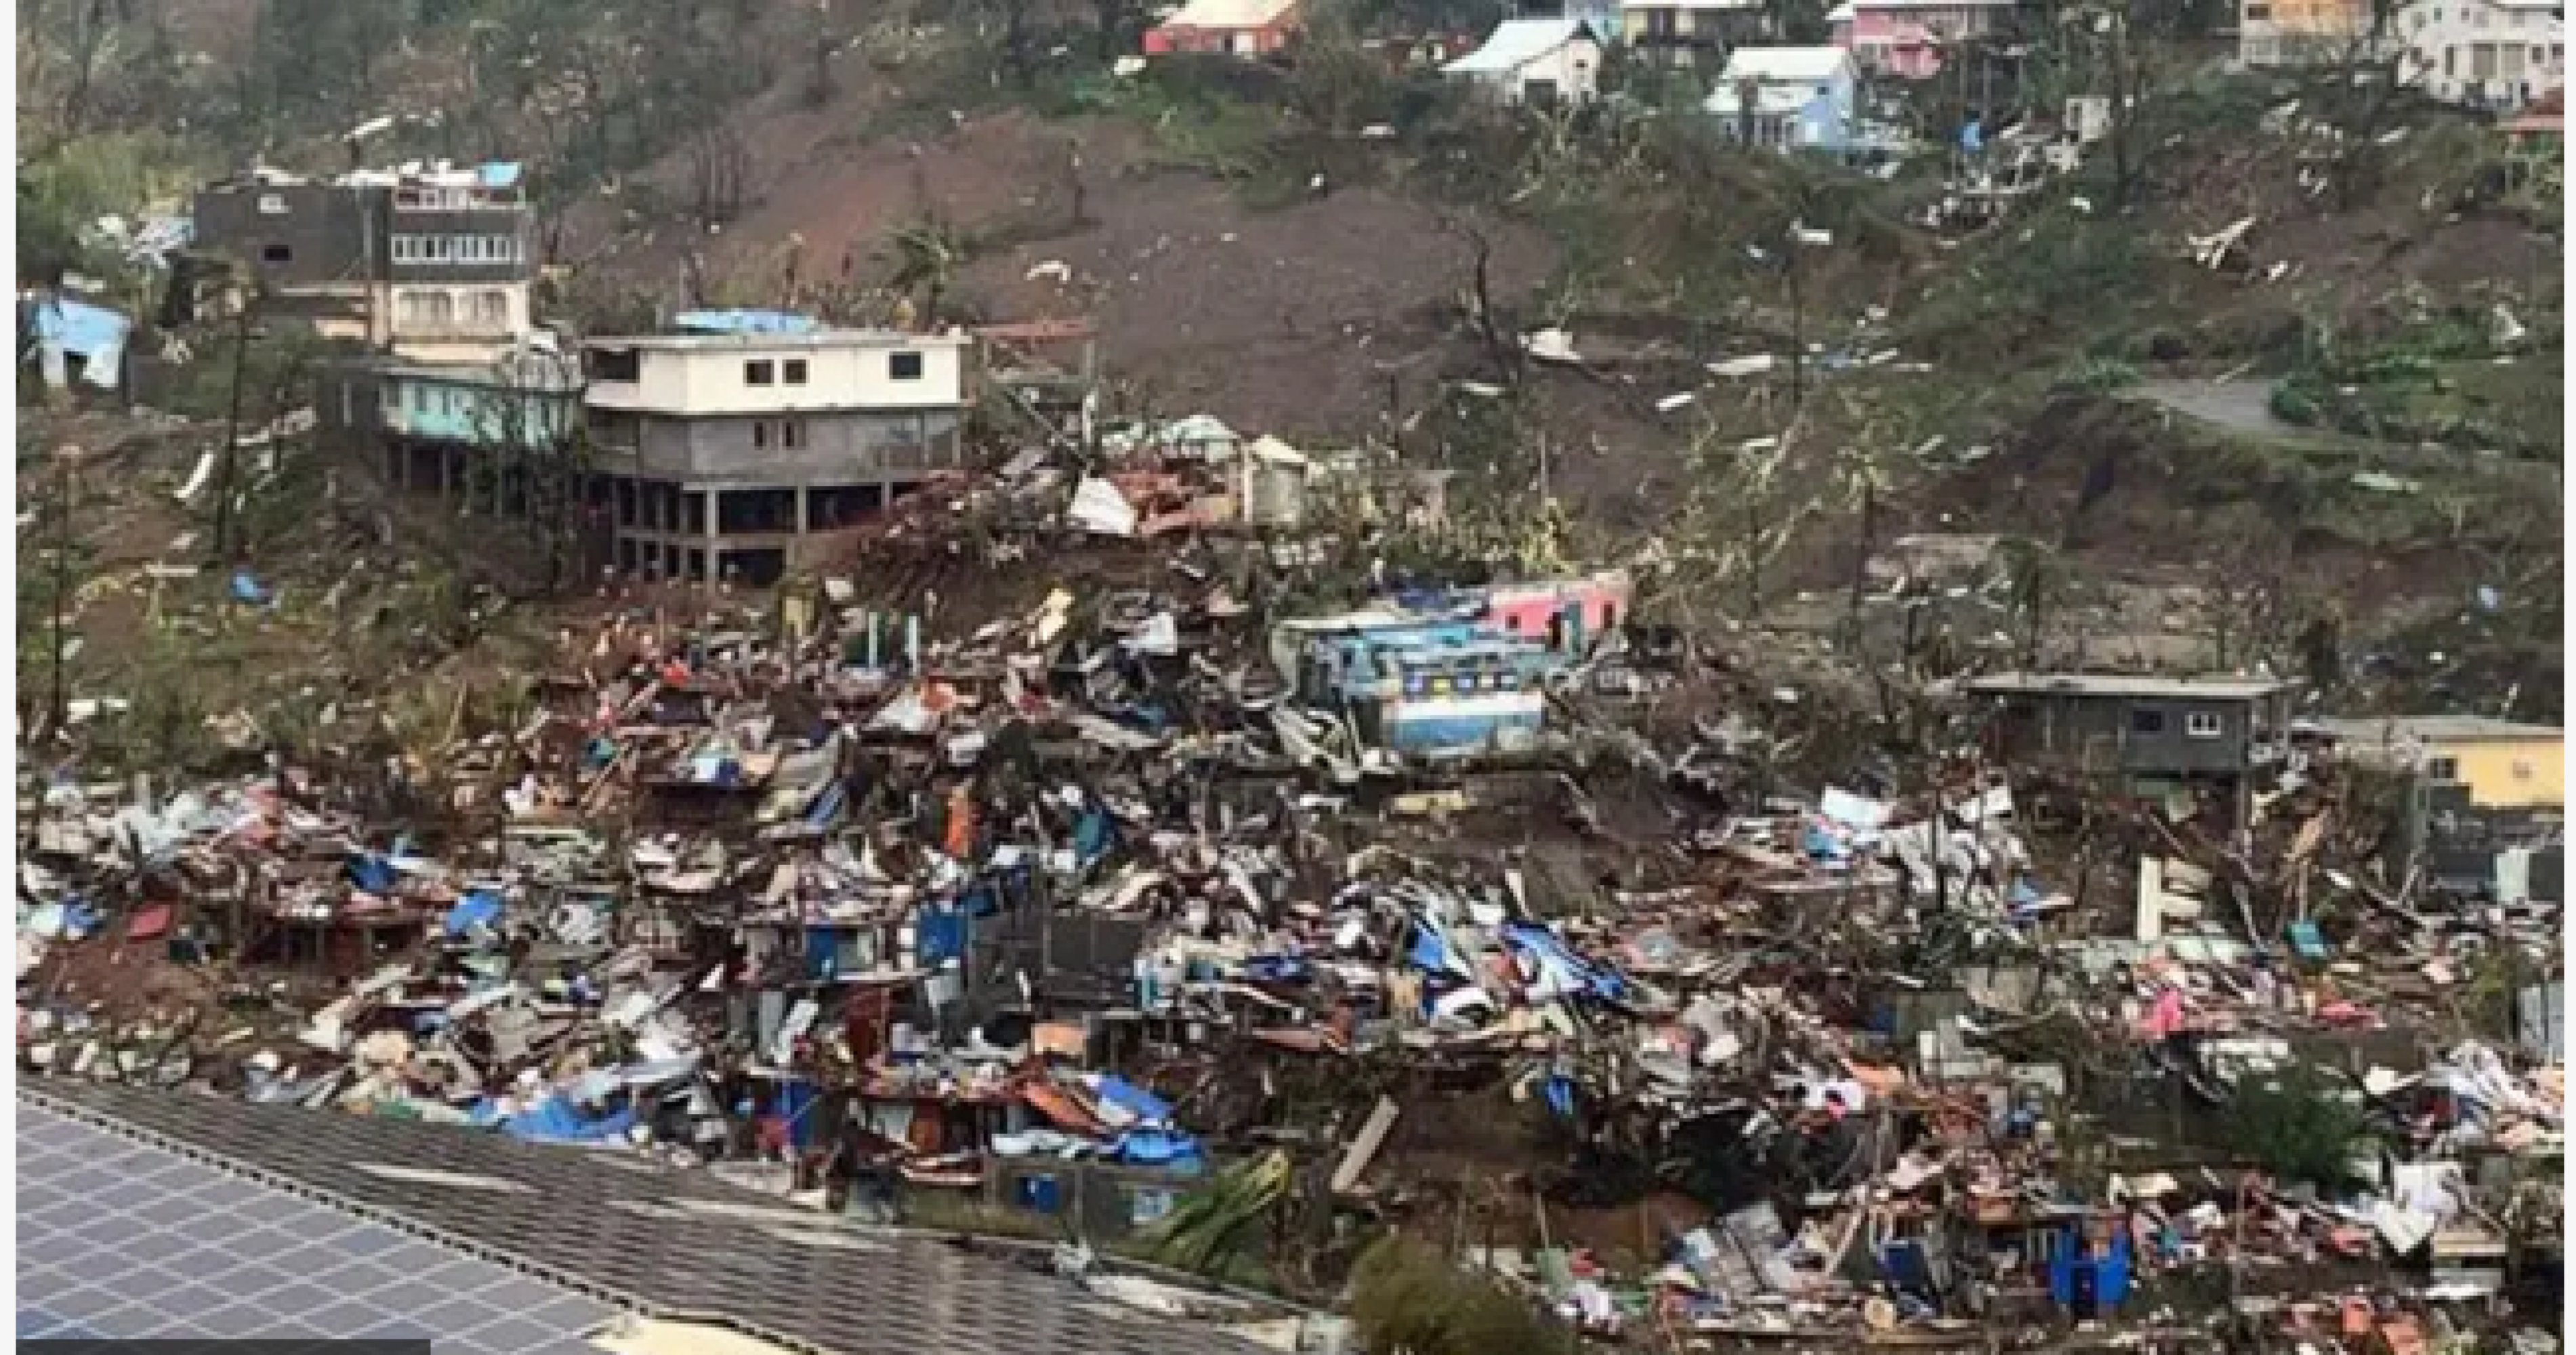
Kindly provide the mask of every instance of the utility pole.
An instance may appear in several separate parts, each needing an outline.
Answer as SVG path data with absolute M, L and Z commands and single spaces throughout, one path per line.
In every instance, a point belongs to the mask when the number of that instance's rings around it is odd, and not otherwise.
M 71 502 L 78 485 L 74 472 L 80 449 L 68 444 L 55 450 L 54 523 L 49 626 L 50 649 L 46 727 L 49 733 L 58 734 L 67 725 L 66 634 L 70 601 Z
M 225 443 L 219 462 L 214 540 L 215 562 L 220 569 L 231 564 L 231 537 L 236 466 L 238 455 L 247 352 L 258 291 L 255 282 L 242 291 L 237 304 L 232 373 L 230 379 Z

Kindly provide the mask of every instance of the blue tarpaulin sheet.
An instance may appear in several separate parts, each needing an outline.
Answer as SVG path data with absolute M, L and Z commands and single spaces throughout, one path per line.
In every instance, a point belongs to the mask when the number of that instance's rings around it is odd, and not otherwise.
M 1143 1121 L 1154 1123 L 1169 1122 L 1173 1113 L 1171 1105 L 1149 1091 L 1114 1075 L 1105 1074 L 1099 1080 L 1096 1091 L 1101 1100 L 1129 1112 Z
M 1076 825 L 1075 842 L 1077 859 L 1086 864 L 1096 859 L 1106 850 L 1111 834 L 1111 817 L 1105 808 L 1095 807 L 1086 811 Z
M 231 594 L 236 601 L 253 606 L 264 606 L 270 601 L 270 594 L 248 570 L 234 573 L 231 582 Z
M 1616 972 L 1578 958 L 1558 936 L 1544 927 L 1530 924 L 1512 924 L 1503 928 L 1502 937 L 1507 947 L 1532 955 L 1541 967 L 1598 998 L 1616 999 L 1625 995 L 1626 983 Z
M 962 910 L 925 909 L 916 916 L 916 953 L 922 966 L 934 966 L 952 958 L 962 957 L 967 948 L 969 935 L 969 916 Z
M 807 334 L 817 332 L 823 327 L 812 317 L 783 311 L 743 309 L 699 310 L 684 312 L 675 318 L 675 327 L 684 332 L 711 334 Z
M 827 981 L 837 976 L 838 951 L 838 930 L 826 925 L 806 928 L 804 947 L 806 978 L 818 981 Z
M 594 1119 L 582 1116 L 562 1096 L 550 1096 L 516 1115 L 499 1122 L 504 1133 L 521 1141 L 544 1143 L 602 1143 L 622 1138 L 636 1121 L 632 1108 L 622 1107 Z M 491 1112 L 491 1119 L 499 1119 L 497 1112 Z
M 387 858 L 371 852 L 354 854 L 348 862 L 348 873 L 353 883 L 371 893 L 382 894 L 390 891 L 395 881 L 394 872 Z
M 1140 1129 L 1122 1136 L 1115 1146 L 1112 1155 L 1118 1161 L 1147 1165 L 1169 1166 L 1177 1168 L 1194 1167 L 1201 1161 L 1199 1145 L 1187 1135 L 1153 1129 Z
M 479 182 L 485 188 L 504 189 L 516 186 L 522 178 L 523 166 L 516 162 L 491 162 L 479 166 L 476 171 Z
M 122 351 L 133 322 L 121 312 L 68 297 L 54 297 L 36 305 L 33 317 L 34 337 L 40 342 L 54 342 L 68 354 L 92 362 L 103 353 L 112 360 Z
M 1242 965 L 1243 978 L 1256 982 L 1302 982 L 1312 976 L 1310 966 L 1302 957 L 1290 955 L 1254 955 L 1246 958 Z
M 468 892 L 447 912 L 444 925 L 446 935 L 453 937 L 462 935 L 475 926 L 490 926 L 497 922 L 502 912 L 503 900 L 499 893 L 486 890 Z
M 1463 978 L 1473 978 L 1473 971 L 1465 958 L 1444 931 L 1428 919 L 1417 921 L 1414 939 L 1407 958 L 1414 966 L 1427 972 L 1444 972 Z

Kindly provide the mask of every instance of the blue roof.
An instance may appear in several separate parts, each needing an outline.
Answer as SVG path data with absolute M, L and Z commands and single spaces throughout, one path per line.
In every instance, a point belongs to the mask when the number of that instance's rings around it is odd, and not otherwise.
M 813 317 L 789 312 L 745 309 L 700 310 L 681 313 L 675 320 L 676 328 L 686 332 L 716 334 L 805 334 L 817 332 L 823 327 Z
M 34 323 L 37 340 L 58 342 L 66 353 L 88 360 L 102 352 L 121 347 L 133 323 L 124 313 L 68 297 L 57 296 L 36 305 Z
M 482 187 L 494 189 L 506 189 L 517 185 L 522 177 L 523 166 L 516 162 L 491 162 L 478 167 L 476 172 Z

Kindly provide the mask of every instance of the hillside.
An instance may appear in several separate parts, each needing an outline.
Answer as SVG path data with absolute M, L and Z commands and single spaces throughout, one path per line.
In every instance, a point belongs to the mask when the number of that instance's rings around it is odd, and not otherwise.
M 1880 523 L 2031 538 L 2104 586 L 2170 589 L 2208 572 L 2202 528 L 2261 529 L 2306 586 L 2291 613 L 2347 615 L 2349 637 L 2395 639 L 2458 611 L 2479 583 L 2543 578 L 2561 556 L 2559 533 L 2524 510 L 2559 486 L 2562 289 L 2554 198 L 2513 188 L 2496 134 L 2465 116 L 2310 78 L 2233 76 L 2176 58 L 2113 137 L 1985 230 L 1934 229 L 1939 153 L 1886 182 L 1741 154 L 1689 117 L 1511 118 L 1322 39 L 1287 72 L 1183 59 L 1119 77 L 1098 60 L 1101 18 L 1132 26 L 1131 12 L 923 11 L 842 1 L 793 15 L 707 0 L 631 0 L 584 20 L 505 0 L 357 4 L 322 13 L 286 0 L 156 0 L 116 31 L 96 74 L 78 117 L 66 113 L 81 43 L 43 6 L 21 8 L 22 100 L 36 138 L 62 138 L 20 181 L 65 214 L 127 210 L 259 145 L 280 161 L 331 164 L 334 134 L 373 112 L 399 115 L 369 154 L 513 154 L 530 160 L 559 270 L 558 318 L 596 323 L 697 302 L 804 306 L 844 320 L 883 322 L 903 291 L 963 320 L 1087 316 L 1098 323 L 1114 408 L 1163 416 L 1197 411 L 1311 444 L 1394 441 L 1409 458 L 1466 472 L 1465 497 L 1510 524 L 1539 485 L 1572 504 L 1575 545 L 1594 557 L 1700 560 L 1672 596 L 1695 615 L 1744 611 L 1711 581 L 1764 559 L 1770 594 L 1841 586 L 1860 522 L 1852 466 L 1884 486 Z M 1795 431 L 1760 483 L 1784 525 L 1739 538 L 1750 463 L 1735 447 Z M 1811 347 L 1801 419 L 1781 367 L 1758 379 L 1712 377 L 1707 362 Z M 932 297 L 894 284 L 904 235 L 942 242 Z M 1580 363 L 1528 363 L 1511 338 L 1547 325 L 1570 332 Z M 1779 248 L 1794 223 L 1833 240 L 1789 263 Z M 365 49 L 316 89 L 286 73 Z

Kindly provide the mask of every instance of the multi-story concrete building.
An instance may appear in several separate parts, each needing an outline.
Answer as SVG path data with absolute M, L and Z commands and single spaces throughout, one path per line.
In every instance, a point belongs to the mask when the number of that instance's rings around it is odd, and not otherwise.
M 2417 0 L 2397 16 L 2395 38 L 2404 45 L 2400 76 L 2443 102 L 2493 111 L 2519 111 L 2565 88 L 2564 20 L 2561 0 Z
M 192 206 L 196 250 L 229 259 L 263 285 L 263 314 L 303 320 L 326 337 L 347 339 L 420 362 L 489 362 L 525 338 L 531 327 L 530 287 L 536 271 L 531 212 L 520 184 L 519 166 L 494 164 L 459 170 L 443 165 L 354 172 L 324 182 L 263 169 L 199 191 Z
M 816 328 L 799 317 L 729 313 L 681 317 L 690 333 L 590 340 L 584 346 L 588 465 L 606 481 L 615 565 L 676 578 L 765 584 L 796 565 L 815 535 L 855 526 L 931 473 L 961 464 L 963 427 L 970 402 L 971 339 L 962 333 L 935 335 Z

